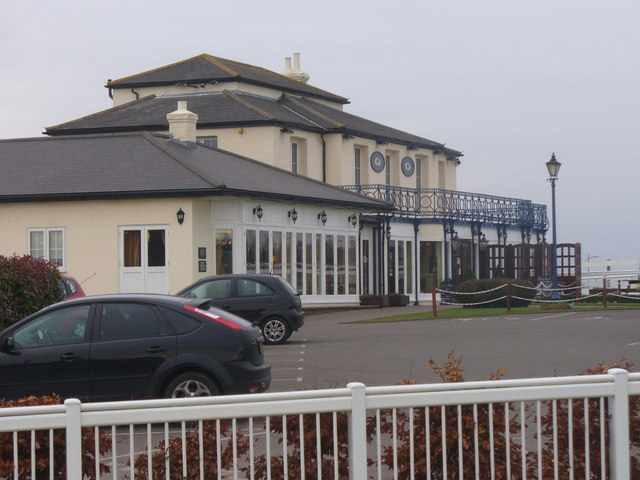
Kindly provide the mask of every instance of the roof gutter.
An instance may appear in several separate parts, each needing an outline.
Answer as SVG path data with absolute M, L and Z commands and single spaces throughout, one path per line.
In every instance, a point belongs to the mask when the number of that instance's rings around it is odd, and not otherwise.
M 320 132 L 320 136 L 322 143 L 322 180 L 325 184 L 327 181 L 327 170 L 326 149 L 326 142 L 324 138 L 324 132 Z

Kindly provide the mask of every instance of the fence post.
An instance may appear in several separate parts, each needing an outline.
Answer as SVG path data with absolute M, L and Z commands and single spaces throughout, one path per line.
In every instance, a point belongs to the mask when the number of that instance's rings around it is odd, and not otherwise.
M 82 480 L 82 444 L 81 421 L 81 403 L 79 399 L 66 399 L 64 403 L 66 410 L 66 480 Z
M 437 312 L 436 293 L 436 289 L 434 286 L 432 289 L 432 311 L 433 317 L 437 317 Z
M 349 476 L 350 480 L 367 480 L 367 453 L 366 449 L 367 445 L 366 424 L 366 393 L 364 384 L 357 382 L 353 382 L 346 385 L 351 391 L 351 411 L 349 417 Z
M 607 280 L 605 279 L 603 279 L 603 288 L 602 292 L 603 298 L 603 307 L 606 308 L 607 308 Z
M 608 370 L 608 374 L 614 376 L 614 393 L 613 397 L 609 399 L 609 410 L 611 417 L 609 428 L 610 440 L 610 478 L 615 479 L 625 480 L 630 478 L 629 408 L 628 373 L 625 369 L 615 368 Z
M 511 311 L 512 301 L 512 283 L 508 283 L 507 286 L 507 292 L 506 307 L 506 311 L 509 312 Z

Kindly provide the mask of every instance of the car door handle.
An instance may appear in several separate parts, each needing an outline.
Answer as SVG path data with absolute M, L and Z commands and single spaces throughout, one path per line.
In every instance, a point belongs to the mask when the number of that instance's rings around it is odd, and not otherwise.
M 223 306 L 217 307 L 222 309 L 225 310 L 229 310 L 231 307 L 231 305 L 225 305 Z
M 61 356 L 60 359 L 64 361 L 72 361 L 79 357 L 75 354 L 71 352 L 67 353 L 66 353 Z
M 146 352 L 151 353 L 159 353 L 164 352 L 167 350 L 158 346 L 152 346 L 147 349 Z

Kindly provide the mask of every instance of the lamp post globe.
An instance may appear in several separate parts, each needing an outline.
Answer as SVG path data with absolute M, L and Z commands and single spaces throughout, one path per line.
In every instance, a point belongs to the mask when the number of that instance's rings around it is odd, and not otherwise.
M 561 163 L 556 160 L 554 152 L 551 158 L 546 164 L 552 189 L 552 269 L 552 290 L 553 288 L 551 299 L 554 300 L 560 300 L 558 288 L 557 252 L 556 212 L 555 187 Z

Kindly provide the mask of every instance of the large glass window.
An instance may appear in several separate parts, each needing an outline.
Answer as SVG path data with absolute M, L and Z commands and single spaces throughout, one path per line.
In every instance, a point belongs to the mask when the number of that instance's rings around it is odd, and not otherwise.
M 334 258 L 335 260 L 334 251 L 334 235 L 325 235 L 325 273 L 326 295 L 335 295 L 335 275 Z
M 406 245 L 406 280 L 407 288 L 406 293 L 413 293 L 413 242 L 407 240 Z
M 297 233 L 296 236 L 296 283 L 295 287 L 300 290 L 304 289 L 303 288 L 303 265 L 304 267 L 303 258 L 303 233 Z
M 362 256 L 361 254 L 362 261 L 361 266 L 362 274 L 361 278 L 362 292 L 364 294 L 369 294 L 370 292 L 369 284 L 370 280 L 370 261 L 369 257 L 370 255 L 369 240 L 363 238 L 362 243 Z
M 292 142 L 291 145 L 291 171 L 294 173 L 299 173 L 300 146 L 298 142 Z
M 259 253 L 260 273 L 267 274 L 269 273 L 269 231 L 259 231 Z
M 337 295 L 344 295 L 346 292 L 346 274 L 345 235 L 337 235 Z
M 397 251 L 397 275 L 398 289 L 398 293 L 405 294 L 405 262 L 404 264 L 405 256 L 405 251 L 404 249 L 405 245 L 404 241 L 399 240 L 397 243 L 398 244 Z
M 356 247 L 356 243 L 357 237 L 352 235 L 348 237 L 348 293 L 352 295 L 357 293 L 357 284 L 356 280 L 357 276 L 356 261 L 356 256 L 357 252 Z
M 319 295 L 322 293 L 322 267 L 321 269 L 322 263 L 322 234 L 316 234 L 316 294 Z
M 292 275 L 292 263 L 293 265 L 292 256 L 292 233 L 287 231 L 286 236 L 285 256 L 286 272 L 285 279 L 289 282 L 293 282 Z
M 272 260 L 273 265 L 272 268 L 273 275 L 282 276 L 282 232 L 272 232 L 272 253 L 273 251 Z
M 392 294 L 397 292 L 396 285 L 396 240 L 389 240 L 388 243 L 387 259 L 388 271 L 388 293 Z
M 246 230 L 246 273 L 256 273 L 256 230 Z
M 233 246 L 233 230 L 229 229 L 221 229 L 215 231 L 216 239 L 216 274 L 228 274 L 233 273 L 233 260 L 232 256 Z
M 65 271 L 65 260 L 64 229 L 60 228 L 44 228 L 40 229 L 28 229 L 28 250 L 30 255 L 35 258 L 42 258 L 47 260 L 56 265 L 60 270 Z
M 305 272 L 306 286 L 305 290 L 306 294 L 310 295 L 313 294 L 313 251 L 312 253 L 313 245 L 313 234 L 308 232 L 305 236 L 305 255 L 306 253 Z

